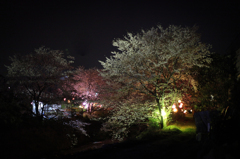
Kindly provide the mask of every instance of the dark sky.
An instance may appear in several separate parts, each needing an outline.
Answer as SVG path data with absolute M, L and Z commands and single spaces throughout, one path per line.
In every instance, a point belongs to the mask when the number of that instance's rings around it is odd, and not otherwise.
M 239 2 L 230 0 L 220 1 L 197 1 L 193 0 L 189 1 L 179 0 L 174 1 L 168 0 L 157 0 L 120 1 L 116 0 L 106 1 L 102 0 L 94 1 L 85 1 L 81 0 L 75 1 L 64 1 L 66 2 L 46 0 L 16 1 L 5 0 L 0 2 L 0 32 L 1 36 L 0 51 L 0 74 L 6 75 L 6 69 L 4 65 L 10 65 L 9 56 L 16 54 L 27 54 L 32 52 L 41 46 L 45 46 L 51 49 L 64 50 L 68 49 L 70 54 L 76 58 L 74 66 L 83 66 L 87 68 L 95 67 L 102 68 L 98 60 L 105 60 L 105 57 L 109 57 L 115 49 L 112 45 L 113 38 L 122 38 L 128 32 L 138 33 L 143 29 L 149 29 L 158 25 L 165 27 L 171 25 L 191 26 L 195 25 L 199 26 L 199 31 L 202 35 L 202 42 L 208 43 L 213 45 L 213 51 L 219 53 L 224 53 L 239 32 L 240 30 L 240 20 L 239 16 L 240 9 Z

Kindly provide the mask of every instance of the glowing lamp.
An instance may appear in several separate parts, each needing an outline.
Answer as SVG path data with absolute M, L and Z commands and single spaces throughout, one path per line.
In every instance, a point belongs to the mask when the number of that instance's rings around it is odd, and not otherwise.
M 166 116 L 166 112 L 162 110 L 162 116 Z
M 181 103 L 180 102 L 179 108 L 182 108 L 183 104 Z
M 62 99 L 65 101 L 66 101 L 66 98 Z
M 173 110 L 173 112 L 177 112 L 178 111 L 175 107 Z
M 181 103 L 181 100 L 178 100 L 179 103 Z
M 186 111 L 188 110 L 184 110 L 184 113 L 188 112 Z

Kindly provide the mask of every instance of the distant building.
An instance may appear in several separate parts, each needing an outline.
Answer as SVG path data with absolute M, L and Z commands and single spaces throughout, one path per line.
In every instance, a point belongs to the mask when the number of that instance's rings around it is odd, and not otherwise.
M 44 115 L 48 113 L 55 112 L 56 112 L 57 109 L 61 109 L 61 105 L 55 104 L 45 104 L 44 106 L 44 110 L 43 107 L 43 103 L 41 102 L 39 102 L 38 108 L 39 114 L 43 114 Z M 35 115 L 36 113 L 36 108 L 35 103 L 36 102 L 32 101 L 32 111 Z

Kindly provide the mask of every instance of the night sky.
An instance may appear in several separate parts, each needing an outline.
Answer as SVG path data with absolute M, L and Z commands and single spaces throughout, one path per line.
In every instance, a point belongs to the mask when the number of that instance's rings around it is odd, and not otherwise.
M 112 45 L 112 41 L 116 38 L 122 38 L 128 32 L 137 33 L 144 29 L 149 29 L 158 25 L 165 27 L 171 25 L 191 26 L 195 25 L 199 26 L 199 31 L 202 35 L 202 42 L 214 45 L 212 51 L 221 54 L 225 53 L 230 44 L 240 32 L 240 9 L 239 2 L 235 1 L 227 0 L 223 2 L 210 0 L 204 1 L 165 0 L 151 1 L 153 0 L 123 1 L 114 0 L 108 1 L 101 0 L 95 1 L 87 1 L 79 0 L 74 2 L 69 0 L 64 2 L 47 0 L 28 1 L 22 2 L 22 0 L 14 1 L 7 0 L 5 1 L 1 0 L 0 5 L 0 32 L 1 36 L 0 51 L 0 74 L 5 75 L 7 72 L 4 65 L 10 65 L 9 56 L 16 54 L 27 54 L 32 52 L 41 46 L 45 46 L 51 49 L 66 50 L 76 58 L 74 66 L 83 66 L 86 68 L 102 68 L 98 60 L 103 60 L 111 55 L 111 51 L 117 50 Z

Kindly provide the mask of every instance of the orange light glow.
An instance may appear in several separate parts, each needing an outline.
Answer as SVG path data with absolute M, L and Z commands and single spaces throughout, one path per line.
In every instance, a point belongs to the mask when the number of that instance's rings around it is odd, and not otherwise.
M 179 111 L 175 108 L 172 110 L 175 112 Z

